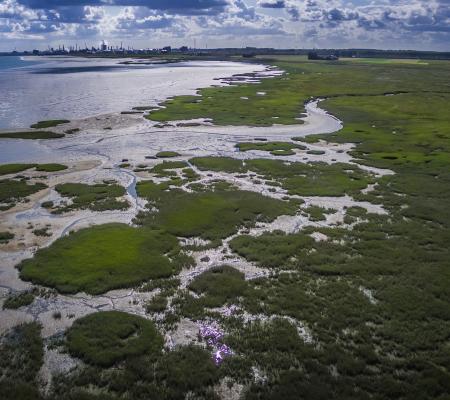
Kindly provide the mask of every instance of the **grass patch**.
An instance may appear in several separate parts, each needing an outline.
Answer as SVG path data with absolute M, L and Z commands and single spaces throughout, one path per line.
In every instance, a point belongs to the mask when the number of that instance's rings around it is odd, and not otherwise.
M 30 305 L 34 301 L 35 297 L 35 295 L 32 291 L 28 291 L 26 292 L 15 294 L 13 294 L 7 297 L 3 305 L 3 309 L 18 309 L 21 307 Z
M 159 294 L 155 296 L 152 299 L 146 303 L 145 308 L 147 313 L 160 313 L 165 311 L 167 307 L 168 302 L 167 297 L 163 294 Z
M 231 158 L 221 157 L 205 157 L 203 158 L 194 158 L 189 161 L 198 168 L 203 171 L 209 170 L 217 172 L 221 171 L 231 173 L 244 173 L 251 171 L 263 176 L 265 180 L 271 180 L 278 181 L 291 195 L 310 196 L 341 196 L 358 192 L 369 184 L 374 182 L 374 179 L 367 173 L 353 165 L 340 163 L 333 164 L 319 163 L 309 163 L 309 164 L 294 162 L 290 163 L 278 160 L 260 159 L 252 159 L 243 161 Z
M 17 326 L 5 334 L 0 341 L 0 374 L 0 398 L 7 400 L 25 399 L 30 400 L 35 399 L 40 400 L 41 396 L 38 389 L 38 374 L 40 369 L 43 364 L 43 342 L 41 336 L 41 327 L 37 322 L 33 322 Z
M 295 260 L 301 260 L 311 248 L 314 241 L 311 237 L 302 233 L 294 235 L 287 235 L 281 232 L 275 232 L 271 233 L 267 233 L 257 237 L 246 235 L 239 236 L 233 239 L 230 243 L 230 248 L 235 252 L 250 261 L 255 262 L 264 267 L 273 268 L 281 268 L 292 265 Z
M 67 332 L 67 346 L 71 355 L 78 357 L 88 363 L 103 366 L 110 366 L 131 357 L 150 353 L 158 354 L 162 351 L 163 340 L 161 336 L 157 331 L 153 322 L 140 317 L 122 312 L 114 311 L 108 312 L 100 312 L 92 314 L 77 320 Z
M 304 150 L 305 148 L 304 146 L 289 142 L 266 142 L 262 143 L 254 142 L 242 142 L 235 145 L 239 150 L 244 152 L 252 150 L 267 151 L 267 152 L 282 151 L 287 151 L 295 149 L 300 149 Z
M 15 174 L 26 170 L 35 167 L 35 164 L 7 164 L 5 165 L 1 165 L 0 168 L 0 175 L 4 175 Z
M 291 156 L 297 154 L 292 150 L 274 150 L 269 153 L 275 156 Z
M 157 158 L 172 158 L 180 156 L 180 154 L 174 151 L 160 151 L 162 152 L 158 152 L 156 155 Z
M 268 222 L 283 214 L 295 214 L 296 206 L 290 203 L 263 196 L 257 193 L 233 190 L 222 190 L 218 189 L 214 192 L 188 193 L 178 190 L 167 191 L 167 185 L 157 185 L 150 181 L 138 183 L 137 187 L 138 195 L 150 201 L 150 206 L 155 206 L 160 211 L 141 214 L 138 218 L 138 223 L 147 226 L 161 227 L 174 235 L 184 237 L 200 237 L 204 239 L 213 241 L 225 238 L 233 234 L 240 226 L 252 226 L 257 222 Z
M 58 126 L 59 125 L 70 123 L 70 121 L 68 120 L 61 119 L 59 120 L 50 120 L 40 121 L 30 126 L 30 128 L 37 129 L 45 129 Z
M 64 170 L 68 168 L 67 166 L 60 164 L 6 164 L 0 166 L 0 175 L 6 175 L 19 173 L 29 169 L 34 168 L 38 171 L 43 172 L 54 172 Z
M 48 231 L 51 229 L 48 227 L 43 227 L 45 228 L 35 229 L 31 232 L 36 236 L 45 237 L 51 237 L 52 235 L 52 233 Z
M 289 194 L 304 196 L 340 196 L 357 192 L 366 187 L 368 184 L 373 182 L 373 178 L 359 168 L 349 164 L 338 163 L 329 165 L 325 163 L 288 163 L 277 160 L 268 160 L 256 159 L 247 161 L 246 165 L 248 169 L 262 175 L 267 179 L 274 180 L 280 182 L 283 188 L 287 190 Z
M 195 280 L 190 283 L 189 288 L 191 290 L 199 295 L 202 295 L 198 301 L 202 304 L 203 307 L 219 307 L 227 303 L 232 303 L 237 301 L 239 297 L 243 296 L 247 289 L 247 283 L 245 280 L 245 275 L 241 272 L 230 266 L 224 266 L 216 267 L 198 276 Z
M 0 139 L 4 138 L 17 139 L 27 139 L 31 140 L 36 139 L 34 140 L 43 139 L 56 139 L 64 137 L 64 134 L 55 133 L 50 131 L 29 131 L 25 132 L 12 132 L 0 133 Z
M 14 239 L 15 235 L 13 233 L 5 231 L 0 231 L 0 244 L 7 244 L 10 240 Z
M 36 167 L 36 171 L 49 172 L 56 172 L 68 169 L 69 168 L 65 165 L 55 163 L 52 163 L 48 164 L 37 164 Z
M 308 149 L 307 154 L 312 155 L 322 155 L 326 154 L 326 152 L 322 150 L 309 150 Z
M 326 219 L 326 214 L 331 214 L 335 212 L 336 212 L 336 210 L 323 208 L 324 207 L 315 206 L 311 206 L 303 209 L 309 216 L 310 221 L 316 222 L 319 221 L 325 221 Z
M 0 180 L 0 210 L 6 210 L 15 206 L 19 202 L 23 202 L 27 197 L 44 189 L 48 187 L 42 183 L 29 184 L 26 179 L 8 179 L 6 180 Z
M 224 172 L 231 173 L 241 173 L 246 172 L 242 161 L 233 158 L 223 157 L 197 157 L 189 160 L 190 163 L 196 166 L 199 170 L 204 171 Z
M 176 238 L 164 232 L 157 230 L 137 229 L 121 224 L 107 224 L 81 230 L 57 240 L 50 247 L 39 250 L 34 258 L 23 261 L 19 266 L 21 279 L 52 287 L 63 293 L 75 293 L 83 291 L 90 294 L 100 294 L 109 290 L 134 286 L 146 280 L 165 277 L 169 277 L 181 269 L 184 261 L 179 258 L 180 249 Z
M 60 207 L 52 213 L 62 213 L 77 209 L 89 209 L 93 211 L 124 210 L 129 208 L 129 203 L 125 200 L 117 200 L 117 198 L 124 196 L 126 193 L 126 189 L 119 185 L 111 183 L 98 184 L 90 185 L 78 183 L 58 184 L 55 189 L 61 196 L 72 198 L 72 204 Z

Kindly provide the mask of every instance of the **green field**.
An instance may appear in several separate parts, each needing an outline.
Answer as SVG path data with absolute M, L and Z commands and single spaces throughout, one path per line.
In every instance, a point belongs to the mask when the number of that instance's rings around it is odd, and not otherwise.
M 107 367 L 131 357 L 148 354 L 158 355 L 162 351 L 163 339 L 152 322 L 143 318 L 122 312 L 111 311 L 91 314 L 83 318 L 77 320 L 67 333 L 67 346 L 71 354 L 82 359 L 88 363 Z
M 96 184 L 92 185 L 77 183 L 67 183 L 56 185 L 55 190 L 63 197 L 72 199 L 72 204 L 59 207 L 51 211 L 58 214 L 78 209 L 89 209 L 93 211 L 122 210 L 129 208 L 129 203 L 125 200 L 117 200 L 117 198 L 124 196 L 126 192 L 125 188 L 114 183 Z
M 297 208 L 295 204 L 269 198 L 253 192 L 230 190 L 224 190 L 208 191 L 200 193 L 188 193 L 178 190 L 167 191 L 164 184 L 157 185 L 150 181 L 143 181 L 138 184 L 137 189 L 139 195 L 149 200 L 150 204 L 158 208 L 158 212 L 145 213 L 138 216 L 138 222 L 145 226 L 162 228 L 177 236 L 188 237 L 200 237 L 206 240 L 219 241 L 235 233 L 239 227 L 245 226 L 249 227 L 258 222 L 270 222 L 280 215 L 287 214 L 294 214 Z
M 112 289 L 134 286 L 146 280 L 170 276 L 179 271 L 183 262 L 176 260 L 179 253 L 178 242 L 175 237 L 158 230 L 136 229 L 123 224 L 107 224 L 82 230 L 71 234 L 58 240 L 48 248 L 42 249 L 37 252 L 34 258 L 26 260 L 19 265 L 20 275 L 22 279 L 52 287 L 63 293 L 74 293 L 82 291 L 92 294 L 100 294 Z
M 21 264 L 21 277 L 66 292 L 86 291 L 95 294 L 114 288 L 135 286 L 145 282 L 141 291 L 157 290 L 146 308 L 148 318 L 157 318 L 160 334 L 172 328 L 184 317 L 196 321 L 217 321 L 225 333 L 222 339 L 234 352 L 218 367 L 211 360 L 212 347 L 204 340 L 201 346 L 183 346 L 159 353 L 113 355 L 105 365 L 117 362 L 113 368 L 84 367 L 56 379 L 49 399 L 216 399 L 212 388 L 224 377 L 244 386 L 243 400 L 296 400 L 300 399 L 385 400 L 447 399 L 450 392 L 450 208 L 450 113 L 450 63 L 386 60 L 344 60 L 337 62 L 311 62 L 299 57 L 265 58 L 289 73 L 254 85 L 202 89 L 199 97 L 176 97 L 164 104 L 167 108 L 150 113 L 150 118 L 162 121 L 210 117 L 217 124 L 270 126 L 278 115 L 276 123 L 295 124 L 305 102 L 312 97 L 327 97 L 320 105 L 343 121 L 344 129 L 333 134 L 305 137 L 306 144 L 320 140 L 354 144 L 351 154 L 359 164 L 392 170 L 394 174 L 377 178 L 352 164 L 299 163 L 258 158 L 243 161 L 225 157 L 196 157 L 189 161 L 203 173 L 222 172 L 257 179 L 285 189 L 288 193 L 282 201 L 239 190 L 221 181 L 203 185 L 173 173 L 185 163 L 157 165 L 152 172 L 168 180 L 162 184 L 142 180 L 137 187 L 139 196 L 149 201 L 148 209 L 136 218 L 137 228 L 114 224 L 86 229 L 59 240 Z M 343 208 L 344 224 L 331 227 L 304 225 L 298 233 L 266 232 L 256 237 L 242 232 L 229 242 L 230 251 L 268 273 L 251 280 L 225 262 L 193 278 L 185 289 L 178 289 L 180 267 L 193 262 L 180 249 L 176 236 L 205 238 L 217 247 L 222 240 L 260 221 L 273 221 L 278 215 L 307 214 L 311 221 L 323 221 L 333 210 L 315 206 L 303 207 L 292 196 L 348 196 L 385 207 L 386 215 L 371 214 L 361 207 Z M 111 332 L 101 324 L 86 328 L 78 356 L 95 365 L 86 357 L 102 354 L 105 346 L 122 344 L 133 331 L 113 321 Z M 28 384 L 35 388 L 35 371 L 40 366 L 38 358 L 25 366 L 32 372 Z M 242 149 L 289 150 L 285 148 L 271 149 L 271 142 L 245 145 Z M 219 314 L 214 308 L 235 305 L 237 312 Z M 187 193 L 180 187 L 188 182 L 193 192 Z M 375 184 L 373 191 L 361 192 L 370 184 Z M 316 241 L 313 234 L 321 233 L 324 240 Z M 240 96 L 250 97 L 243 108 Z M 226 248 L 223 253 L 225 261 L 231 255 Z M 256 96 L 256 91 L 267 91 L 266 96 Z M 16 363 L 9 371 L 21 372 Z M 7 354 L 4 364 L 14 359 Z
M 59 164 L 50 164 L 8 164 L 0 165 L 0 175 L 16 174 L 17 173 L 22 172 L 26 170 L 34 168 L 40 172 L 56 172 L 64 170 L 68 168 L 67 166 Z
M 26 201 L 27 197 L 44 189 L 48 187 L 44 183 L 28 183 L 26 179 L 5 179 L 0 181 L 0 211 L 9 209 L 13 207 L 18 203 Z

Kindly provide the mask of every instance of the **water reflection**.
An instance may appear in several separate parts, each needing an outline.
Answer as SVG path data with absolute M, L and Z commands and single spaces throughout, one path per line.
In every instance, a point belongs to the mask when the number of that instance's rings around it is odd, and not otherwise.
M 9 128 L 24 128 L 39 120 L 52 119 L 73 119 L 113 112 L 128 110 L 135 106 L 153 106 L 171 96 L 187 94 L 192 94 L 195 89 L 216 83 L 214 78 L 223 77 L 238 73 L 245 73 L 255 69 L 262 69 L 254 65 L 220 62 L 196 62 L 144 65 L 119 64 L 119 60 L 89 59 L 51 59 L 40 58 L 42 63 L 25 68 L 0 70 L 0 129 Z

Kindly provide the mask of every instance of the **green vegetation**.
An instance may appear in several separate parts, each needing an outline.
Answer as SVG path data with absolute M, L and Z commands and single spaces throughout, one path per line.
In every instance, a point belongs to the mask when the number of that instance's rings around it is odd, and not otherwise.
M 291 156 L 297 154 L 292 150 L 276 150 L 269 152 L 273 155 L 278 156 Z
M 166 397 L 174 399 L 184 399 L 188 392 L 203 394 L 202 398 L 212 398 L 212 393 L 209 391 L 209 396 L 205 396 L 207 389 L 218 381 L 220 376 L 217 369 L 212 360 L 211 356 L 207 351 L 195 346 L 186 346 L 181 348 L 176 351 L 169 352 L 161 361 L 159 365 L 159 373 L 156 374 L 165 384 L 167 392 Z
M 23 261 L 19 266 L 21 278 L 54 288 L 63 293 L 74 293 L 82 291 L 92 294 L 100 294 L 112 289 L 129 287 L 149 279 L 168 277 L 180 270 L 185 260 L 179 257 L 180 250 L 176 238 L 159 230 L 137 229 L 121 224 L 107 224 L 81 230 L 57 240 L 50 247 L 39 250 L 34 258 Z
M 245 85 L 201 90 L 202 102 L 186 97 L 170 100 L 165 108 L 150 115 L 163 119 L 188 119 L 198 117 L 213 117 L 215 123 L 269 125 L 273 115 L 279 116 L 277 123 L 295 123 L 304 101 L 314 97 L 328 97 L 321 105 L 344 121 L 344 129 L 333 134 L 309 136 L 306 141 L 328 140 L 334 142 L 355 144 L 351 154 L 362 164 L 395 171 L 377 180 L 354 165 L 313 163 L 287 163 L 280 160 L 238 160 L 220 157 L 195 158 L 191 162 L 203 171 L 222 171 L 280 184 L 291 194 L 303 196 L 338 196 L 347 194 L 358 200 L 381 205 L 388 213 L 384 215 L 371 214 L 359 206 L 346 209 L 345 222 L 353 226 L 320 227 L 306 226 L 299 233 L 267 232 L 259 236 L 241 235 L 230 241 L 230 249 L 258 266 L 270 269 L 271 274 L 245 282 L 241 273 L 228 266 L 214 269 L 195 278 L 186 290 L 176 290 L 177 280 L 164 282 L 164 276 L 142 285 L 142 290 L 162 289 L 149 310 L 167 310 L 167 297 L 171 296 L 170 311 L 160 323 L 164 327 L 172 326 L 182 316 L 200 320 L 210 317 L 218 321 L 226 333 L 223 340 L 235 353 L 216 368 L 211 360 L 210 348 L 184 347 L 160 354 L 128 356 L 117 368 L 89 367 L 55 379 L 54 398 L 76 400 L 81 398 L 134 399 L 158 399 L 215 398 L 211 387 L 225 376 L 245 386 L 245 400 L 311 399 L 380 400 L 447 399 L 450 388 L 450 311 L 449 232 L 450 168 L 449 63 L 432 61 L 427 65 L 411 63 L 310 62 L 294 57 L 284 57 L 274 62 L 290 73 L 279 78 L 263 80 L 259 86 Z M 139 195 L 149 200 L 149 211 L 140 215 L 136 221 L 144 227 L 133 230 L 143 232 L 151 228 L 176 240 L 172 235 L 192 235 L 215 241 L 236 232 L 237 228 L 298 211 L 291 201 L 267 203 L 265 197 L 236 190 L 220 181 L 209 187 L 191 183 L 194 193 L 187 193 L 173 186 L 181 180 L 179 176 L 160 185 L 149 181 L 138 184 Z M 120 256 L 97 248 L 98 237 L 79 246 L 92 252 L 94 267 L 110 253 L 114 260 Z M 220 315 L 207 308 L 236 303 L 244 312 Z M 303 210 L 313 219 L 323 219 L 329 211 L 310 206 Z M 111 246 L 121 249 L 134 239 L 128 232 Z M 64 261 L 64 266 L 54 270 L 66 272 L 71 256 L 60 253 L 54 257 Z M 371 192 L 361 192 L 369 183 L 377 183 Z M 326 240 L 315 241 L 311 235 L 317 232 Z M 241 96 L 249 97 L 245 107 L 237 100 Z M 252 96 L 258 90 L 266 90 L 267 96 Z M 170 251 L 161 251 L 162 256 L 174 260 Z M 49 264 L 45 259 L 38 271 L 45 270 Z M 94 345 L 94 352 L 101 348 L 102 340 Z M 79 264 L 92 268 L 84 259 Z
M 162 351 L 163 340 L 152 322 L 141 317 L 117 311 L 111 311 L 109 312 L 100 312 L 92 314 L 77 320 L 67 332 L 67 346 L 71 355 L 78 357 L 91 364 L 107 367 L 131 357 L 139 355 L 152 354 L 157 355 Z
M 0 180 L 0 210 L 6 210 L 14 207 L 16 203 L 24 201 L 29 196 L 48 187 L 45 184 L 41 183 L 28 184 L 26 179 L 8 179 L 6 180 Z
M 218 125 L 234 125 L 269 126 L 275 124 L 299 124 L 303 122 L 297 119 L 304 111 L 304 104 L 314 98 L 334 97 L 338 96 L 383 95 L 387 93 L 433 91 L 442 92 L 447 83 L 448 66 L 444 63 L 431 62 L 427 65 L 414 63 L 379 63 L 358 63 L 345 61 L 335 62 L 319 62 L 309 61 L 302 57 L 281 57 L 277 59 L 267 59 L 263 61 L 272 63 L 289 74 L 269 79 L 262 79 L 260 85 L 236 83 L 232 86 L 207 88 L 197 91 L 200 96 L 178 96 L 163 103 L 164 108 L 153 111 L 146 117 L 152 120 L 161 121 L 181 120 L 199 118 L 208 118 Z M 247 97 L 244 108 L 240 97 Z M 256 95 L 259 91 L 266 92 L 265 96 Z M 433 77 L 429 79 L 423 77 L 427 74 Z
M 0 166 L 0 175 L 15 174 L 32 168 L 36 168 L 36 171 L 45 172 L 54 172 L 64 170 L 68 168 L 67 166 L 59 164 L 8 164 Z
M 191 164 L 195 165 L 199 170 L 204 171 L 224 172 L 231 173 L 241 173 L 246 172 L 243 162 L 239 160 L 233 158 L 223 157 L 197 157 L 189 160 Z
M 158 164 L 148 171 L 155 174 L 159 177 L 176 177 L 177 175 L 176 171 L 172 171 L 175 169 L 183 169 L 187 167 L 187 163 L 182 161 L 163 161 L 162 163 Z
M 35 229 L 31 232 L 36 236 L 45 237 L 51 237 L 52 235 L 52 233 L 48 231 L 51 229 L 47 226 L 48 227 L 38 228 L 40 229 Z
M 29 305 L 34 301 L 35 297 L 35 295 L 33 291 L 28 291 L 20 293 L 17 294 L 13 294 L 7 297 L 3 305 L 3 309 L 17 309 L 21 307 Z
M 15 235 L 13 233 L 5 231 L 6 232 L 0 231 L 0 244 L 7 244 L 10 240 L 14 239 Z
M 312 247 L 314 240 L 309 236 L 302 233 L 294 235 L 287 235 L 282 232 L 274 232 L 272 233 L 267 233 L 257 237 L 246 235 L 239 236 L 233 239 L 230 243 L 230 248 L 238 254 L 246 258 L 250 261 L 255 262 L 264 267 L 273 268 L 281 268 L 287 265 L 288 269 L 297 262 L 301 263 L 303 258 Z
M 167 191 L 167 184 L 158 185 L 150 181 L 144 181 L 137 184 L 137 191 L 140 196 L 149 200 L 149 205 L 157 208 L 158 212 L 149 212 L 138 216 L 137 221 L 140 225 L 162 228 L 175 236 L 190 237 L 200 237 L 206 240 L 216 241 L 232 235 L 240 226 L 253 226 L 257 221 L 268 222 L 273 220 L 278 216 L 284 214 L 293 215 L 296 210 L 296 205 L 266 197 L 257 193 L 234 190 L 221 190 L 217 189 L 213 192 L 207 191 L 200 193 L 189 193 L 179 190 Z
M 0 398 L 4 400 L 37 400 L 41 399 L 38 389 L 38 374 L 43 362 L 43 342 L 40 334 L 41 330 L 41 326 L 37 323 L 33 322 L 17 326 L 5 334 L 0 341 L 0 383 Z
M 232 267 L 228 266 L 220 266 L 203 273 L 199 276 L 189 285 L 189 289 L 198 294 L 199 295 L 204 295 L 197 300 L 201 303 L 202 307 L 219 307 L 227 303 L 233 303 L 240 297 L 245 294 L 247 287 L 244 274 Z
M 0 175 L 4 175 L 15 174 L 26 170 L 35 167 L 35 164 L 8 164 L 4 165 L 0 165 Z
M 295 149 L 299 149 L 304 150 L 307 148 L 304 146 L 289 142 L 266 142 L 262 143 L 254 142 L 241 142 L 235 146 L 241 151 L 246 151 L 255 150 L 271 152 L 278 151 L 287 151 Z
M 172 158 L 180 156 L 180 154 L 174 151 L 161 151 L 156 154 L 156 157 L 161 158 Z
M 162 354 L 153 353 L 133 356 L 128 356 L 122 364 L 117 368 L 102 369 L 97 367 L 90 367 L 57 377 L 54 383 L 54 397 L 63 400 L 88 399 L 97 399 L 172 400 L 183 400 L 187 398 L 210 399 L 217 399 L 213 387 L 221 377 L 220 371 L 214 364 L 208 351 L 198 346 L 182 346 Z M 92 348 L 97 352 L 97 345 Z
M 293 195 L 308 196 L 341 196 L 348 194 L 357 193 L 374 180 L 371 176 L 354 165 L 339 163 L 329 165 L 325 163 L 312 163 L 306 164 L 297 162 L 289 163 L 278 160 L 262 159 L 253 159 L 242 161 L 235 159 L 223 157 L 206 157 L 202 158 L 194 158 L 189 161 L 201 170 L 222 171 L 230 173 L 244 173 L 251 171 L 263 176 L 267 180 L 274 180 L 280 182 L 283 188 Z
M 322 207 L 315 206 L 311 206 L 303 209 L 309 216 L 310 221 L 315 221 L 313 222 L 321 221 L 325 221 L 326 219 L 326 215 L 324 214 L 331 214 L 335 212 L 336 212 L 336 210 L 330 209 L 326 209 Z
M 358 192 L 374 181 L 372 177 L 354 165 L 338 163 L 329 165 L 324 163 L 287 163 L 277 160 L 268 160 L 256 159 L 246 161 L 247 168 L 261 175 L 268 179 L 279 181 L 282 185 L 282 187 L 292 194 L 307 196 L 341 196 Z
M 326 152 L 322 150 L 309 150 L 308 149 L 307 154 L 312 155 L 324 155 Z
M 56 172 L 64 170 L 66 170 L 68 167 L 65 165 L 53 163 L 49 164 L 37 164 L 36 167 L 36 171 L 49 172 Z
M 12 132 L 0 133 L 0 139 L 4 138 L 17 139 L 28 139 L 32 140 L 45 139 L 56 139 L 64 137 L 64 134 L 55 133 L 50 131 L 26 131 L 22 132 Z
M 35 124 L 31 125 L 30 128 L 39 129 L 45 129 L 58 126 L 59 125 L 70 123 L 70 121 L 68 120 L 61 119 L 59 120 L 50 120 L 40 121 Z
M 53 208 L 54 204 L 54 202 L 52 201 L 44 201 L 46 202 L 42 202 L 41 207 L 46 209 L 50 209 Z
M 159 313 L 164 312 L 166 308 L 168 303 L 167 297 L 163 294 L 159 294 L 154 297 L 148 302 L 147 302 L 145 307 L 147 313 Z
M 57 213 L 62 213 L 77 209 L 89 209 L 93 211 L 122 210 L 129 208 L 129 203 L 125 200 L 117 200 L 117 198 L 125 195 L 125 188 L 119 185 L 111 183 L 107 183 L 90 185 L 78 183 L 58 184 L 55 189 L 61 196 L 72 198 L 72 204 L 61 207 L 52 212 Z

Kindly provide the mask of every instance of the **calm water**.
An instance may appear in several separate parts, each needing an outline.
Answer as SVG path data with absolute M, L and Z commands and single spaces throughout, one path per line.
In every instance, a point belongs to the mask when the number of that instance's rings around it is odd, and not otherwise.
M 124 65 L 115 60 L 73 58 L 65 57 L 0 57 L 0 129 L 11 128 L 24 128 L 39 120 L 54 119 L 75 119 L 107 113 L 128 110 L 135 106 L 156 105 L 171 96 L 189 94 L 193 94 L 195 89 L 216 83 L 215 78 L 225 77 L 235 74 L 261 70 L 262 66 L 235 63 L 217 62 L 193 62 L 157 65 Z
M 10 56 L 0 56 L 0 71 L 9 69 L 18 68 L 28 67 L 33 66 L 40 63 L 39 61 L 25 61 L 22 57 Z

